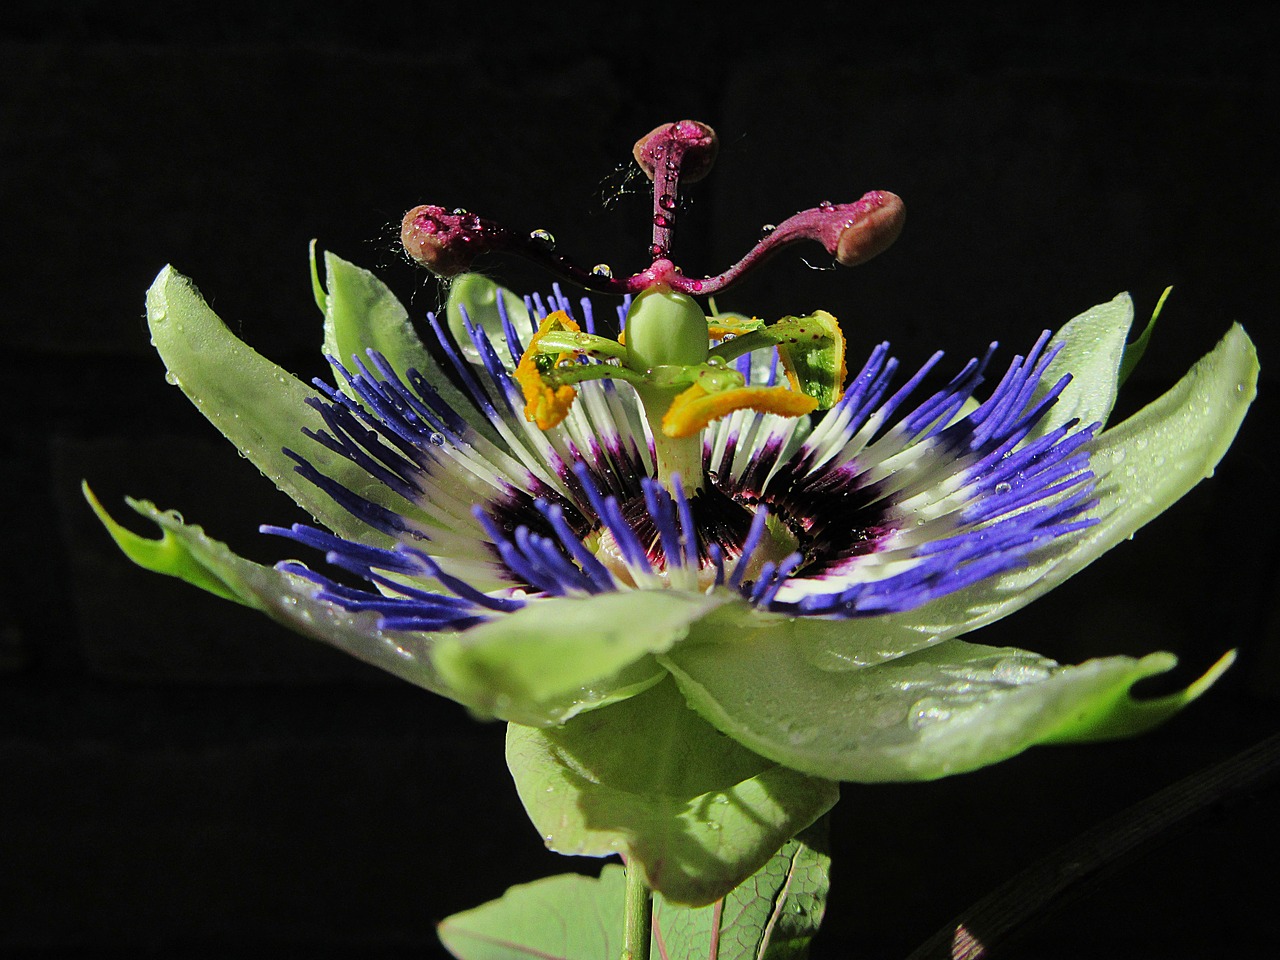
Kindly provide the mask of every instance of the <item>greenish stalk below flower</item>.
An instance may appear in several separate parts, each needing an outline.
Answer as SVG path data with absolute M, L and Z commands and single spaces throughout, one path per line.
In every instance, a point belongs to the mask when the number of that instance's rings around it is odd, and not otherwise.
M 626 874 L 622 960 L 649 960 L 652 931 L 653 897 L 642 870 L 628 865 Z

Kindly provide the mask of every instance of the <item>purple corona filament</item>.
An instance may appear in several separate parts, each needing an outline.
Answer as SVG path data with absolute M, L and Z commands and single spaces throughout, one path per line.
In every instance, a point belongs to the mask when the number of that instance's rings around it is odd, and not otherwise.
M 905 217 L 902 199 L 887 191 L 872 190 L 853 203 L 824 203 L 792 215 L 770 231 L 743 258 L 718 275 L 697 279 L 686 277 L 670 258 L 682 183 L 694 182 L 705 176 L 713 165 L 718 147 L 716 135 L 708 125 L 687 120 L 659 126 L 638 141 L 633 150 L 635 161 L 653 183 L 653 223 L 649 267 L 626 277 L 614 278 L 609 270 L 598 267 L 587 270 L 555 252 L 548 233 L 538 229 L 525 236 L 464 210 L 424 204 L 407 211 L 402 221 L 401 240 L 408 257 L 440 277 L 451 277 L 471 269 L 475 259 L 485 253 L 502 252 L 530 259 L 550 273 L 592 292 L 620 295 L 635 294 L 659 283 L 685 295 L 704 296 L 718 294 L 777 251 L 800 241 L 818 241 L 841 266 L 862 264 L 889 247 L 900 234 Z

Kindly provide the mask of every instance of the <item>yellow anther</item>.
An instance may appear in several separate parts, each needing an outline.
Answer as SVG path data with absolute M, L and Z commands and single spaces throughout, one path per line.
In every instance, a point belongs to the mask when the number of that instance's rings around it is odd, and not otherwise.
M 676 439 L 692 436 L 712 422 L 737 410 L 750 408 L 759 412 L 796 417 L 812 412 L 817 407 L 817 400 L 803 393 L 779 386 L 770 387 L 748 386 L 709 393 L 700 385 L 695 383 L 675 397 L 662 420 L 662 431 L 666 436 Z
M 556 385 L 551 380 L 551 374 L 558 365 L 574 360 L 575 353 L 566 351 L 554 356 L 548 353 L 540 353 L 537 348 L 540 340 L 549 333 L 558 331 L 579 332 L 580 327 L 561 310 L 547 316 L 525 350 L 515 371 L 515 379 L 520 386 L 526 402 L 524 413 L 527 420 L 535 423 L 540 429 L 547 430 L 561 423 L 568 415 L 577 394 L 576 388 L 567 384 Z

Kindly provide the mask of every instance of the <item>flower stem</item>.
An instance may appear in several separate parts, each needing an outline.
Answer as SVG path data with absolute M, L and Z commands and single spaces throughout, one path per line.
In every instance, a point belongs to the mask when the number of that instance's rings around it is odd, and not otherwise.
M 624 898 L 624 920 L 622 960 L 649 960 L 652 922 L 652 894 L 638 865 L 628 865 L 625 870 L 626 882 Z

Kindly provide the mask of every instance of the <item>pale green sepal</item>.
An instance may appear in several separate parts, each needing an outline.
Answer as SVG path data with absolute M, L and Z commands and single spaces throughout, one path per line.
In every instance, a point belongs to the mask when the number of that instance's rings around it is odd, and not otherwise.
M 1258 363 L 1255 348 L 1240 325 L 1236 326 L 1168 392 L 1093 442 L 1090 468 L 1096 473 L 1099 505 L 1086 514 L 1099 520 L 1094 526 L 1060 538 L 1030 556 L 1026 565 L 980 582 L 908 612 L 850 621 L 845 632 L 823 630 L 817 642 L 802 642 L 803 655 L 828 668 L 837 669 L 894 657 L 937 641 L 958 636 L 1009 615 L 1074 575 L 1174 504 L 1213 471 L 1234 438 L 1256 393 Z
M 482 714 L 533 726 L 560 723 L 578 713 L 641 692 L 665 675 L 650 655 L 666 651 L 686 635 L 689 625 L 725 601 L 724 596 L 661 590 L 625 590 L 586 597 L 535 599 L 522 609 L 472 628 L 435 648 L 435 666 L 463 702 Z
M 954 639 L 878 665 L 850 671 L 825 671 L 794 656 L 790 644 L 766 636 L 743 636 L 727 642 L 699 644 L 691 640 L 662 658 L 692 706 L 720 730 L 760 754 L 792 768 L 829 779 L 863 782 L 928 780 L 973 770 L 1007 759 L 1039 743 L 1111 738 L 1141 732 L 1168 717 L 1205 688 L 1222 669 L 1188 692 L 1146 703 L 1134 700 L 1129 691 L 1138 680 L 1173 668 L 1174 656 L 1160 652 L 1140 659 L 1112 657 L 1066 667 L 1023 649 L 982 647 Z
M 1154 309 L 1151 316 L 1139 337 L 1126 345 L 1118 373 L 1118 384 L 1122 387 L 1144 355 L 1157 321 L 1168 298 L 1173 289 L 1171 286 L 1165 288 Z
M 317 396 L 316 392 L 239 340 L 207 305 L 191 281 L 168 266 L 161 271 L 147 293 L 147 317 L 153 341 L 174 381 L 205 416 L 261 471 L 312 516 L 340 535 L 383 545 L 391 540 L 350 515 L 325 493 L 295 472 L 296 463 L 282 452 L 285 447 L 296 451 L 320 471 L 359 495 L 397 512 L 405 512 L 407 504 L 362 468 L 305 435 L 302 430 L 327 431 L 323 418 L 305 402 Z
M 506 337 L 499 310 L 499 297 L 506 310 L 508 318 L 516 330 L 530 337 L 537 324 L 531 325 L 529 313 L 522 298 L 481 274 L 464 273 L 451 280 L 446 305 L 446 316 L 449 330 L 465 356 L 474 362 L 480 361 L 479 353 L 466 329 L 464 313 L 473 326 L 480 327 L 494 346 L 497 354 L 507 369 L 513 370 L 515 365 L 505 347 Z
M 720 902 L 695 909 L 670 903 L 658 893 L 654 896 L 651 953 L 653 957 L 690 958 L 715 957 L 719 960 L 801 960 L 824 912 L 830 859 L 822 850 L 826 842 L 810 847 L 810 831 L 784 845 L 761 869 Z M 613 960 L 620 954 L 624 913 L 625 869 L 617 864 L 607 864 L 597 879 L 577 874 L 564 874 L 509 888 L 501 898 L 444 919 L 436 929 L 443 944 L 458 960 Z
M 85 497 L 122 550 L 134 562 L 147 569 L 178 578 L 218 596 L 257 609 L 296 632 L 329 645 L 418 686 L 446 696 L 452 695 L 436 675 L 430 661 L 430 648 L 440 634 L 382 630 L 378 625 L 379 614 L 372 612 L 353 613 L 314 597 L 317 585 L 295 574 L 261 565 L 238 556 L 223 543 L 207 536 L 200 527 L 186 524 L 176 512 L 160 510 L 147 501 L 126 500 L 130 507 L 162 528 L 162 537 L 155 541 L 136 535 L 113 520 L 84 484 Z
M 1108 303 L 1097 305 L 1069 321 L 1050 341 L 1047 350 L 1061 349 L 1047 367 L 1035 399 L 1043 395 L 1065 375 L 1070 374 L 1072 379 L 1032 431 L 1031 439 L 1051 432 L 1070 420 L 1078 419 L 1081 426 L 1106 422 L 1115 404 L 1118 388 L 1118 372 L 1125 353 L 1127 336 L 1132 324 L 1134 309 L 1129 293 L 1121 293 Z
M 773 763 L 718 732 L 687 707 L 675 684 L 667 681 L 610 708 L 583 714 L 561 727 L 546 729 L 511 724 L 508 729 L 507 760 L 525 809 L 549 848 L 568 855 L 602 856 L 619 853 L 644 870 L 649 885 L 673 902 L 695 906 L 715 902 L 763 866 L 784 843 L 827 811 L 838 800 L 838 785 Z

